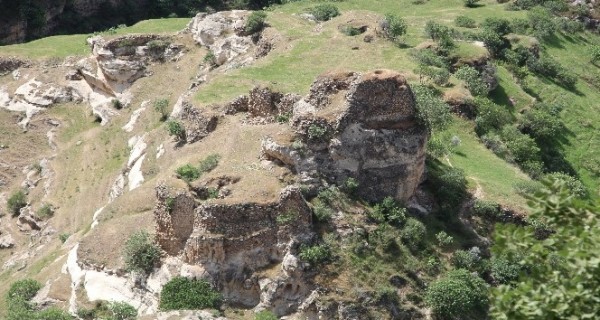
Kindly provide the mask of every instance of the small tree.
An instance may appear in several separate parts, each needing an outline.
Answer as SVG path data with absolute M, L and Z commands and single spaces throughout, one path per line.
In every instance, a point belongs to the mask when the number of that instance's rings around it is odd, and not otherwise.
M 187 182 L 191 182 L 199 178 L 201 173 L 199 169 L 189 164 L 176 168 L 177 177 Z
M 147 232 L 142 230 L 132 234 L 126 242 L 123 254 L 125 262 L 126 268 L 128 271 L 145 273 L 147 274 L 151 272 L 158 263 L 160 259 L 160 250 L 158 246 L 154 244 Z
M 480 278 L 463 269 L 459 269 L 448 272 L 446 276 L 433 282 L 427 289 L 425 299 L 426 304 L 432 309 L 433 313 L 446 319 L 482 319 L 486 312 L 488 305 L 487 286 L 485 282 Z
M 9 212 L 14 216 L 20 215 L 19 214 L 21 209 L 27 205 L 27 201 L 25 193 L 21 190 L 17 190 L 19 191 L 14 192 L 9 198 L 7 202 L 7 207 Z
M 186 135 L 184 126 L 179 122 L 174 120 L 171 120 L 166 123 L 167 125 L 167 130 L 170 136 L 174 136 L 178 141 L 185 141 L 185 139 Z
M 168 117 L 168 105 L 169 101 L 166 99 L 162 98 L 154 101 L 154 110 L 160 114 L 160 119 L 161 121 L 165 121 Z
M 246 22 L 244 29 L 245 32 L 249 34 L 253 34 L 260 31 L 264 28 L 265 24 L 265 20 L 267 16 L 265 12 L 261 11 L 253 11 L 249 16 Z
M 382 22 L 382 26 L 384 26 L 383 31 L 386 38 L 392 41 L 397 42 L 401 42 L 402 38 L 407 32 L 407 24 L 404 19 L 396 15 L 392 14 L 386 14 L 384 21 Z
M 474 68 L 470 66 L 462 66 L 456 71 L 455 76 L 459 79 L 464 81 L 466 86 L 469 90 L 474 96 L 482 96 L 487 95 L 488 91 L 488 87 L 482 80 L 480 76 L 478 71 Z

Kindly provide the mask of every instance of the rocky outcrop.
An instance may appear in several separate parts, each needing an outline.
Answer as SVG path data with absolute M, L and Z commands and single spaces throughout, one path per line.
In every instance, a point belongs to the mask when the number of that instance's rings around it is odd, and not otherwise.
M 328 183 L 341 185 L 349 178 L 355 178 L 360 184 L 359 192 L 361 197 L 370 201 L 378 201 L 387 196 L 391 196 L 405 203 L 412 197 L 422 178 L 424 169 L 425 147 L 428 135 L 426 128 L 420 125 L 416 118 L 416 107 L 413 95 L 405 79 L 399 74 L 389 71 L 376 71 L 368 74 L 346 73 L 328 74 L 321 77 L 312 85 L 309 95 L 294 105 L 292 122 L 296 131 L 302 138 L 304 144 L 287 145 L 267 136 L 263 143 L 263 152 L 266 158 L 275 159 L 292 168 L 299 176 L 301 183 L 316 186 L 321 182 L 319 177 L 325 177 Z
M 0 76 L 2 76 L 12 72 L 17 69 L 24 66 L 28 66 L 30 64 L 29 63 L 25 61 L 15 57 L 0 57 Z
M 198 266 L 200 272 L 193 272 L 211 280 L 230 303 L 253 307 L 270 308 L 280 314 L 292 312 L 312 289 L 300 271 L 304 267 L 294 255 L 298 249 L 299 244 L 311 240 L 311 211 L 301 195 L 299 188 L 289 187 L 282 190 L 278 200 L 270 203 L 254 203 L 250 202 L 230 203 L 209 203 L 197 204 L 192 195 L 185 192 L 175 193 L 164 186 L 158 186 L 157 190 L 158 204 L 155 211 L 157 241 L 166 253 L 173 256 L 180 256 L 185 263 Z M 260 276 L 260 271 L 266 268 L 272 268 L 281 263 L 281 269 L 276 272 L 276 276 L 266 279 Z

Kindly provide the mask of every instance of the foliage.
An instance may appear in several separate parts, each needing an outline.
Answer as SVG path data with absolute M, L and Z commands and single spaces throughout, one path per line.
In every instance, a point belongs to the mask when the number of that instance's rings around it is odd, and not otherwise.
M 53 206 L 47 203 L 44 203 L 37 211 L 37 216 L 43 219 L 46 219 L 52 217 L 54 214 L 54 210 Z
M 18 216 L 20 212 L 20 209 L 26 206 L 27 205 L 27 201 L 25 193 L 21 190 L 19 190 L 15 192 L 11 194 L 11 195 L 7 201 L 7 206 L 8 212 L 9 212 L 14 216 Z
M 302 260 L 307 262 L 313 266 L 319 265 L 324 263 L 331 259 L 332 254 L 331 250 L 327 244 L 321 244 L 319 245 L 315 245 L 311 246 L 303 245 L 301 246 L 299 256 Z
M 557 25 L 551 12 L 546 8 L 539 6 L 533 8 L 528 12 L 527 17 L 529 21 L 530 26 L 533 31 L 534 36 L 540 39 L 546 39 L 553 35 L 557 29 Z
M 70 236 L 70 234 L 68 233 L 63 233 L 59 234 L 59 240 L 62 242 L 60 243 L 65 243 L 67 241 Z
M 33 298 L 36 294 L 42 287 L 40 283 L 35 280 L 31 279 L 22 279 L 24 280 L 19 280 L 12 283 L 7 293 L 6 298 L 8 300 L 16 300 L 18 299 L 27 301 Z
M 166 123 L 167 127 L 167 130 L 170 136 L 174 136 L 177 140 L 182 141 L 184 141 L 186 136 L 185 129 L 183 125 L 178 121 L 174 120 L 170 120 Z
M 222 157 L 218 154 L 210 154 L 200 162 L 198 169 L 200 173 L 206 173 L 211 171 L 215 169 L 218 165 L 221 158 Z
M 355 196 L 358 190 L 360 185 L 358 181 L 354 178 L 352 177 L 348 177 L 344 182 L 343 186 L 342 187 L 345 192 L 349 195 L 351 196 Z
M 340 15 L 339 9 L 334 5 L 330 4 L 322 4 L 315 6 L 308 9 L 308 12 L 314 16 L 317 21 L 327 21 L 331 19 Z
M 487 290 L 487 286 L 484 281 L 480 278 L 463 269 L 459 269 L 448 272 L 444 277 L 433 282 L 427 289 L 425 299 L 426 304 L 431 308 L 434 314 L 449 319 L 479 319 L 484 318 L 488 304 Z
M 471 93 L 472 95 L 477 96 L 483 96 L 487 95 L 488 91 L 489 90 L 487 86 L 482 80 L 480 76 L 478 71 L 474 68 L 470 66 L 462 66 L 456 71 L 455 76 L 459 79 L 464 81 L 467 88 Z
M 403 224 L 406 220 L 406 209 L 400 206 L 401 205 L 391 197 L 385 197 L 381 202 L 376 204 L 373 208 L 373 210 L 369 213 L 369 217 L 379 223 L 385 222 L 389 222 L 391 224 L 399 226 Z
M 63 310 L 59 309 L 55 307 L 52 307 L 47 309 L 36 312 L 36 313 L 33 317 L 33 319 L 40 320 L 73 320 L 74 318 L 67 312 Z
M 160 250 L 158 246 L 154 244 L 149 234 L 146 231 L 142 230 L 134 233 L 127 239 L 123 252 L 123 256 L 127 270 L 133 272 L 150 273 L 159 262 L 160 260 Z
M 164 285 L 160 297 L 160 302 L 159 306 L 161 310 L 203 309 L 208 308 L 218 308 L 222 302 L 222 297 L 220 293 L 214 290 L 208 282 L 204 280 L 193 280 L 182 277 L 175 277 Z
M 279 225 L 286 225 L 292 223 L 298 219 L 298 212 L 289 210 L 279 215 L 276 218 L 276 223 Z
M 494 252 L 499 257 L 506 251 L 519 252 L 523 254 L 518 263 L 528 265 L 528 272 L 520 276 L 517 283 L 499 286 L 493 293 L 494 301 L 491 310 L 491 316 L 495 319 L 595 319 L 600 312 L 600 305 L 596 302 L 600 294 L 600 253 L 597 249 L 600 244 L 600 206 L 598 202 L 590 203 L 579 200 L 571 194 L 564 182 L 560 180 L 543 180 L 544 188 L 529 197 L 531 209 L 530 217 L 541 221 L 554 231 L 539 241 L 533 226 L 524 228 L 511 225 L 504 225 L 496 229 Z
M 308 134 L 309 139 L 314 140 L 318 140 L 324 138 L 327 133 L 327 128 L 317 124 L 311 124 L 309 127 L 307 132 Z
M 501 136 L 515 162 L 523 164 L 529 161 L 540 161 L 540 150 L 535 141 L 529 136 L 520 132 L 516 126 L 506 125 L 501 132 Z
M 108 306 L 109 311 L 113 314 L 110 320 L 132 320 L 136 319 L 137 315 L 137 310 L 132 306 L 127 303 L 123 302 L 111 302 Z
M 448 210 L 453 211 L 458 208 L 467 195 L 467 181 L 463 171 L 457 168 L 442 166 L 441 165 L 436 168 L 432 168 L 430 174 L 430 180 L 435 189 L 436 196 L 443 210 Z
M 317 221 L 321 222 L 325 222 L 329 220 L 333 214 L 333 211 L 328 206 L 324 204 L 320 201 L 318 201 L 313 207 L 313 213 Z
M 204 56 L 203 61 L 204 63 L 211 67 L 213 67 L 217 65 L 217 59 L 215 55 L 212 51 L 210 51 Z
M 127 303 L 123 302 L 112 302 L 100 301 L 96 303 L 93 309 L 79 308 L 76 313 L 79 318 L 86 320 L 93 320 L 97 319 L 110 320 L 133 320 L 137 318 L 137 310 L 132 306 Z
M 264 28 L 265 24 L 265 20 L 267 16 L 265 12 L 261 11 L 254 11 L 248 16 L 244 29 L 244 31 L 249 34 L 252 34 L 260 31 Z
M 573 89 L 577 81 L 577 76 L 565 68 L 559 63 L 555 60 L 550 57 L 544 55 L 538 59 L 531 57 L 527 62 L 527 66 L 529 70 L 539 75 L 545 76 L 556 81 L 560 85 L 566 87 L 564 88 Z
M 111 102 L 112 107 L 115 109 L 119 110 L 123 108 L 123 104 L 120 100 L 116 99 L 112 99 Z
M 386 14 L 383 24 L 385 27 L 383 31 L 386 38 L 396 42 L 400 42 L 402 38 L 406 33 L 408 28 L 407 24 L 404 19 L 396 15 L 392 14 Z
M 526 266 L 521 265 L 520 262 L 522 258 L 522 255 L 516 252 L 507 252 L 497 257 L 493 257 L 490 262 L 490 273 L 495 283 L 500 284 L 508 284 L 513 282 L 518 279 L 520 273 L 526 269 Z
M 549 174 L 544 177 L 551 180 L 562 180 L 566 188 L 573 196 L 581 198 L 586 198 L 588 195 L 588 191 L 584 184 L 579 180 L 577 178 L 561 172 L 554 172 Z
M 459 27 L 470 28 L 475 28 L 477 25 L 475 20 L 469 17 L 462 15 L 460 15 L 456 17 L 454 21 L 455 25 Z
M 512 121 L 511 116 L 507 109 L 505 107 L 495 104 L 491 100 L 483 98 L 474 99 L 475 104 L 477 107 L 477 116 L 475 120 L 475 131 L 480 137 L 491 131 L 500 130 L 504 126 Z
M 278 318 L 275 314 L 267 310 L 264 310 L 257 313 L 256 314 L 254 320 L 277 320 Z
M 589 49 L 590 61 L 591 63 L 595 64 L 600 61 L 600 45 L 591 45 Z
M 480 0 L 463 0 L 465 6 L 470 8 L 475 7 Z
M 420 77 L 425 78 L 429 78 L 434 84 L 442 86 L 447 84 L 450 77 L 450 74 L 448 70 L 444 68 L 439 68 L 423 65 L 419 65 L 419 73 Z
M 439 246 L 442 247 L 446 247 L 452 245 L 453 241 L 454 243 L 454 238 L 446 233 L 445 231 L 441 231 L 435 235 L 437 241 Z
M 420 221 L 414 218 L 407 218 L 406 223 L 401 232 L 401 238 L 404 244 L 405 244 L 411 249 L 415 250 L 419 248 L 423 244 L 426 233 L 426 228 L 424 224 Z
M 449 63 L 447 58 L 443 56 L 439 55 L 431 49 L 422 49 L 420 50 L 415 50 L 411 52 L 411 56 L 417 61 L 419 65 L 428 66 L 433 66 L 439 68 L 448 69 Z
M 462 250 L 458 250 L 454 252 L 451 261 L 453 265 L 458 269 L 465 269 L 471 271 L 477 271 L 481 268 L 481 264 L 482 260 L 479 254 L 479 248 L 475 247 L 468 251 Z
M 417 106 L 417 115 L 420 121 L 428 127 L 430 131 L 443 131 L 451 123 L 452 119 L 448 105 L 429 88 L 421 85 L 417 85 L 412 87 Z
M 187 182 L 191 182 L 199 178 L 200 176 L 200 171 L 195 167 L 190 164 L 186 164 L 176 169 L 176 173 L 178 177 L 179 178 Z
M 348 36 L 355 36 L 363 33 L 360 28 L 357 28 L 350 25 L 348 25 L 341 27 L 340 30 L 342 33 Z
M 504 18 L 489 17 L 485 19 L 481 25 L 482 28 L 490 31 L 500 36 L 504 36 L 511 32 L 511 25 L 510 21 Z
M 554 106 L 542 103 L 538 103 L 532 108 L 526 112 L 519 122 L 519 129 L 524 132 L 527 133 L 537 140 L 550 140 L 556 137 L 564 130 L 564 126 L 560 118 L 559 114 L 562 108 L 554 108 Z
M 154 110 L 159 113 L 161 121 L 165 121 L 168 117 L 168 100 L 164 98 L 159 99 L 155 100 L 153 106 L 154 106 Z
M 494 219 L 500 214 L 500 208 L 499 204 L 493 201 L 487 200 L 475 199 L 473 206 L 473 214 L 480 217 L 485 217 L 489 218 Z

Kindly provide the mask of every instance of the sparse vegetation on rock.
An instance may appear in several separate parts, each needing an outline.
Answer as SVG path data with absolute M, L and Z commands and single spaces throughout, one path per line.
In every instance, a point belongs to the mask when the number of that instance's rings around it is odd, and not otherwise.
M 182 277 L 175 277 L 163 286 L 160 298 L 160 310 L 167 310 L 199 309 L 212 308 L 218 308 L 222 302 L 222 298 L 221 294 L 213 289 L 209 283 L 204 280 L 192 280 Z
M 128 238 L 123 249 L 123 256 L 126 268 L 128 271 L 142 273 L 150 273 L 157 265 L 160 259 L 160 250 L 156 244 L 155 245 L 150 235 L 145 231 L 137 231 Z
M 13 192 L 7 201 L 7 207 L 8 211 L 11 215 L 15 216 L 19 215 L 20 211 L 20 209 L 26 206 L 27 204 L 27 198 L 25 194 L 22 190 L 18 190 L 18 191 Z

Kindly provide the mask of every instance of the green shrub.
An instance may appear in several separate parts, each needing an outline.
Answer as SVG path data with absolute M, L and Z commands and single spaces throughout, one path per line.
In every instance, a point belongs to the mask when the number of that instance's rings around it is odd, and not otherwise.
M 127 270 L 131 272 L 150 273 L 159 262 L 160 260 L 160 250 L 158 246 L 154 244 L 150 236 L 147 232 L 142 230 L 134 233 L 127 240 L 123 251 L 123 255 L 126 267 Z
M 279 225 L 286 225 L 292 223 L 297 220 L 299 216 L 297 211 L 289 210 L 279 215 L 276 218 L 276 223 Z
M 209 66 L 213 67 L 217 65 L 217 61 L 216 57 L 212 51 L 210 51 L 204 56 L 203 61 L 204 63 L 209 65 Z
M 442 131 L 448 127 L 452 120 L 452 118 L 449 107 L 441 98 L 437 96 L 433 90 L 425 86 L 419 85 L 412 87 L 417 106 L 417 116 L 420 122 L 427 126 L 428 129 L 433 132 Z
M 454 22 L 456 26 L 466 28 L 476 28 L 477 25 L 475 20 L 471 18 L 466 16 L 460 15 L 455 18 Z
M 359 188 L 359 183 L 355 178 L 351 177 L 347 178 L 343 185 L 343 189 L 348 195 L 355 196 Z
M 476 271 L 480 268 L 481 258 L 479 255 L 478 251 L 474 251 L 472 250 L 468 251 L 462 250 L 458 250 L 453 253 L 451 260 L 452 265 L 458 269 L 465 269 L 471 271 Z
M 473 205 L 473 214 L 477 216 L 483 217 L 487 217 L 493 219 L 497 218 L 500 213 L 500 207 L 498 203 L 488 200 L 484 200 L 476 199 Z
M 540 150 L 535 141 L 529 136 L 520 132 L 515 126 L 506 125 L 501 132 L 501 136 L 511 154 L 514 159 L 514 161 L 520 164 L 530 161 L 540 161 Z
M 275 314 L 270 311 L 266 310 L 262 310 L 264 311 L 261 311 L 256 314 L 254 319 L 257 320 L 278 320 L 278 318 Z
M 261 11 L 253 11 L 249 16 L 246 22 L 244 29 L 245 32 L 249 34 L 253 34 L 260 31 L 264 28 L 267 15 L 265 12 Z
M 406 33 L 408 27 L 406 22 L 400 17 L 396 15 L 392 14 L 386 14 L 383 23 L 385 27 L 383 30 L 385 37 L 390 40 L 396 42 L 400 42 L 402 38 Z
M 300 249 L 299 257 L 304 261 L 309 263 L 312 266 L 320 265 L 330 260 L 332 254 L 330 248 L 325 244 L 316 245 L 310 246 L 302 245 Z
M 499 130 L 507 124 L 512 123 L 512 117 L 508 110 L 504 107 L 494 103 L 490 100 L 485 98 L 474 99 L 474 102 L 477 107 L 477 115 L 475 121 L 475 132 L 480 136 L 482 136 L 489 132 Z
M 539 103 L 523 114 L 525 115 L 519 120 L 519 128 L 520 130 L 529 134 L 534 138 L 538 140 L 550 140 L 554 138 L 564 130 L 564 126 L 559 115 L 561 108 L 553 110 L 553 106 L 546 104 Z
M 425 300 L 426 304 L 431 308 L 434 315 L 439 316 L 445 319 L 483 319 L 488 307 L 487 285 L 482 279 L 463 269 L 449 271 L 443 278 L 437 280 L 430 284 L 426 291 Z
M 108 304 L 108 309 L 110 312 L 112 317 L 111 320 L 135 320 L 137 317 L 137 311 L 134 307 L 127 303 L 123 302 L 112 302 Z
M 179 122 L 175 120 L 171 120 L 166 123 L 167 127 L 166 127 L 168 132 L 170 136 L 175 136 L 176 139 L 180 141 L 184 141 L 186 136 L 185 129 L 183 125 Z
M 115 109 L 119 110 L 123 108 L 123 106 L 122 101 L 121 103 L 118 99 L 115 99 L 111 100 L 112 107 Z
M 70 234 L 68 233 L 63 233 L 59 234 L 59 240 L 62 242 L 60 243 L 65 243 L 67 241 L 70 236 Z
M 449 235 L 444 231 L 441 231 L 435 235 L 439 246 L 442 247 L 446 247 L 452 245 L 452 244 L 454 241 L 453 237 Z
M 329 221 L 333 213 L 332 209 L 327 206 L 320 201 L 318 201 L 313 207 L 313 214 L 317 221 L 322 222 L 324 222 Z
M 519 182 L 514 183 L 513 188 L 515 192 L 522 196 L 524 196 L 534 194 L 538 192 L 542 189 L 543 185 L 540 182 L 536 181 L 519 181 Z
M 159 306 L 161 310 L 187 310 L 211 308 L 219 308 L 222 302 L 222 297 L 220 293 L 214 290 L 208 282 L 204 280 L 193 280 L 182 277 L 175 277 L 164 285 L 160 297 L 160 302 Z
M 326 136 L 327 132 L 327 128 L 324 127 L 317 124 L 311 124 L 308 129 L 307 134 L 308 132 L 308 138 L 312 140 L 318 140 L 322 139 Z
M 435 170 L 431 170 L 431 174 L 430 179 L 432 184 L 435 188 L 436 197 L 438 200 L 442 209 L 452 211 L 456 210 L 461 205 L 467 194 L 467 181 L 463 171 L 461 169 L 450 167 L 442 167 Z
M 490 31 L 500 36 L 504 36 L 512 32 L 511 27 L 511 22 L 504 18 L 489 17 L 485 19 L 481 25 L 482 28 Z
M 359 28 L 357 28 L 350 25 L 346 25 L 340 28 L 340 32 L 348 36 L 354 36 L 362 34 L 364 32 Z
M 555 172 L 547 174 L 543 177 L 552 181 L 557 180 L 561 180 L 572 195 L 576 197 L 582 198 L 586 198 L 588 195 L 588 191 L 584 184 L 578 179 L 574 177 L 564 173 L 560 172 Z
M 159 113 L 161 121 L 165 121 L 168 117 L 168 107 L 169 101 L 166 99 L 162 98 L 154 101 L 154 110 Z
M 522 258 L 520 254 L 510 254 L 506 253 L 497 257 L 493 257 L 490 262 L 490 273 L 495 282 L 499 284 L 507 284 L 517 280 L 521 272 L 524 268 L 520 263 Z
M 27 204 L 27 201 L 25 193 L 21 190 L 18 190 L 11 195 L 7 201 L 7 208 L 10 213 L 14 216 L 18 216 L 20 213 L 20 209 L 24 208 Z
M 331 19 L 340 15 L 339 9 L 335 6 L 331 4 L 321 4 L 314 7 L 308 9 L 308 13 L 309 13 L 313 15 L 317 21 L 327 21 Z
M 591 45 L 589 49 L 590 61 L 591 63 L 595 64 L 600 61 L 600 45 Z
M 483 96 L 487 95 L 488 91 L 488 87 L 482 80 L 478 71 L 474 68 L 470 66 L 462 66 L 456 71 L 455 76 L 459 79 L 464 81 L 467 88 L 471 93 L 472 95 L 477 96 Z
M 200 162 L 198 169 L 201 173 L 207 173 L 215 169 L 218 165 L 221 158 L 222 157 L 218 154 L 210 154 L 204 159 Z
M 480 0 L 463 0 L 465 6 L 470 8 L 475 7 Z
M 424 242 L 426 233 L 426 228 L 424 224 L 420 221 L 416 219 L 412 218 L 407 218 L 406 223 L 401 232 L 401 238 L 404 244 L 405 244 L 410 248 L 414 250 L 419 249 Z
M 149 50 L 155 52 L 155 53 L 164 51 L 170 44 L 168 41 L 158 39 L 156 40 L 152 40 L 147 43 L 147 46 Z
M 199 169 L 189 164 L 186 164 L 176 169 L 176 173 L 178 177 L 179 178 L 187 182 L 191 182 L 199 178 L 200 177 L 200 173 Z
M 427 21 L 424 29 L 426 36 L 430 38 L 434 41 L 436 41 L 445 36 L 449 34 L 450 32 L 449 28 L 436 22 L 432 20 L 428 20 L 430 21 Z
M 429 66 L 433 66 L 438 68 L 442 68 L 447 70 L 449 66 L 448 58 L 437 54 L 437 53 L 430 49 L 423 49 L 419 50 L 415 50 L 410 53 L 413 58 L 417 61 L 419 65 Z
M 17 300 L 28 301 L 33 298 L 42 287 L 38 281 L 31 279 L 22 279 L 24 280 L 19 280 L 12 283 L 7 293 L 6 298 L 7 301 L 12 301 Z
M 385 197 L 381 202 L 376 204 L 373 208 L 373 210 L 369 213 L 369 217 L 379 223 L 386 222 L 394 225 L 399 226 L 403 225 L 406 221 L 406 209 L 404 208 L 397 202 L 391 197 Z
M 33 319 L 40 320 L 73 320 L 74 318 L 72 315 L 65 311 L 57 308 L 56 307 L 52 307 L 47 309 L 36 312 L 36 313 Z M 120 318 L 114 318 L 115 320 Z
M 557 25 L 554 18 L 552 14 L 548 9 L 538 6 L 533 8 L 528 12 L 527 17 L 529 21 L 530 26 L 533 31 L 534 36 L 540 39 L 545 39 L 553 35 L 557 29 Z
M 51 204 L 45 203 L 37 210 L 37 216 L 43 219 L 47 219 L 53 216 L 54 212 L 54 209 Z

